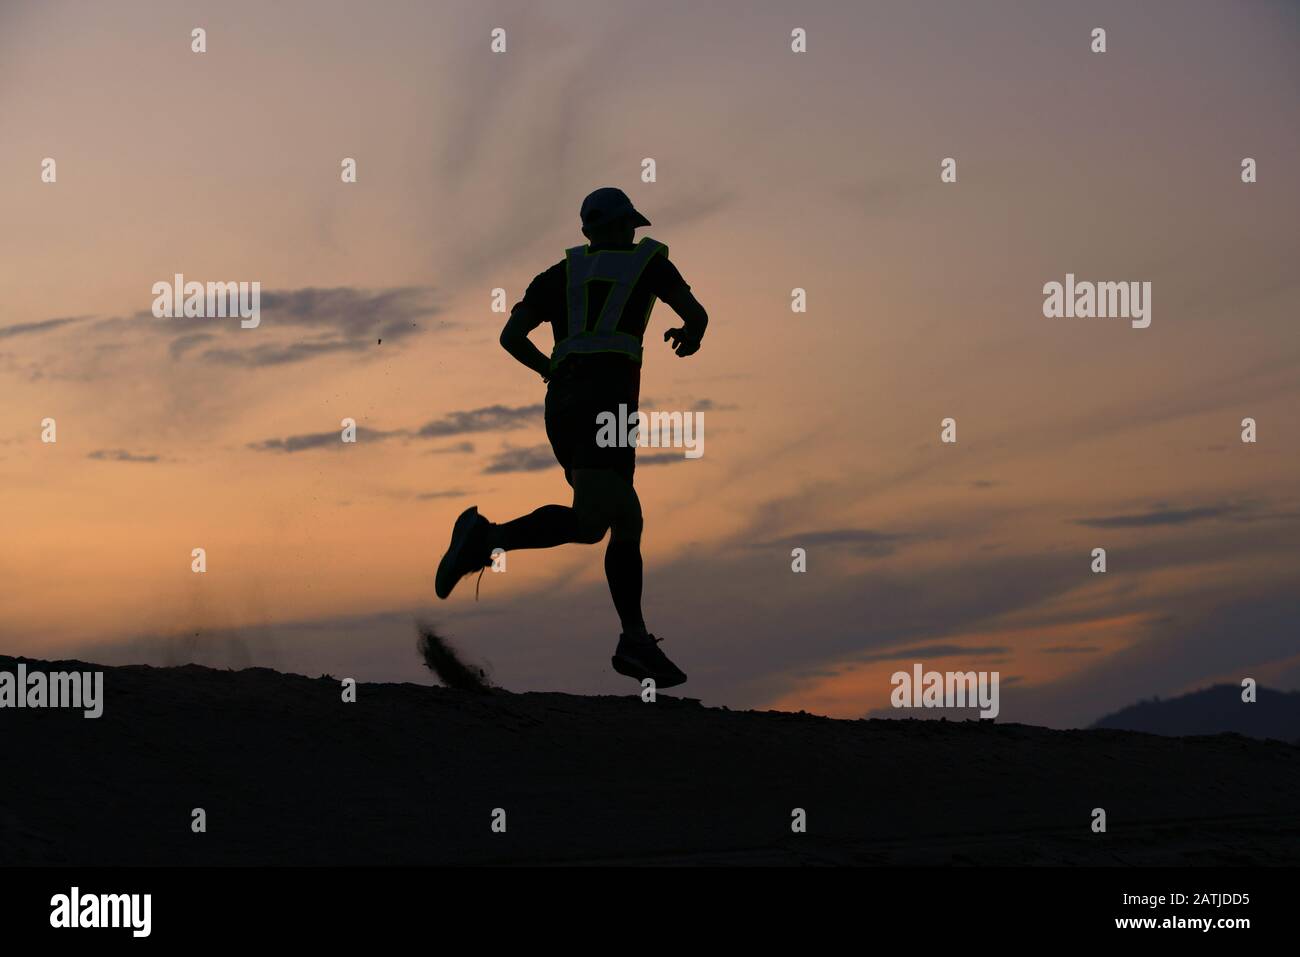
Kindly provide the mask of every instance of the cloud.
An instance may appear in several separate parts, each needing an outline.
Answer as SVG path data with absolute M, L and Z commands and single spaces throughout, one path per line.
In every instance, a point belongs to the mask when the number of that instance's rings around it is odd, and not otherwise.
M 489 465 L 483 470 L 485 474 L 494 474 L 516 472 L 538 471 L 558 465 L 553 450 L 546 444 L 523 448 L 508 448 L 494 457 Z M 662 452 L 638 454 L 636 461 L 638 466 L 649 466 L 670 464 L 687 460 L 681 452 L 666 451 Z
M 272 366 L 309 360 L 324 355 L 345 352 L 358 352 L 366 348 L 367 342 L 359 341 L 336 340 L 303 341 L 279 345 L 275 344 L 260 344 L 250 349 L 208 349 L 200 356 L 204 361 L 250 367 Z
M 254 451 L 291 453 L 322 448 L 343 448 L 350 443 L 343 443 L 340 430 L 326 432 L 296 435 L 281 439 L 270 439 L 246 444 Z M 358 427 L 356 431 L 358 442 L 372 442 L 381 441 L 394 436 L 405 434 L 402 430 L 384 431 Z
M 1092 654 L 1100 652 L 1102 649 L 1097 646 L 1064 645 L 1041 648 L 1042 653 L 1061 654 Z
M 933 196 L 916 177 L 900 172 L 892 171 L 887 175 L 876 176 L 866 180 L 838 185 L 832 188 L 835 195 L 849 207 L 868 217 L 898 215 Z
M 362 352 L 384 340 L 398 342 L 419 332 L 422 328 L 417 320 L 432 317 L 441 310 L 432 302 L 433 289 L 426 287 L 397 287 L 374 291 L 346 287 L 322 288 L 309 287 L 295 290 L 264 292 L 261 298 L 261 323 L 256 330 L 272 332 L 285 327 L 300 327 L 323 331 L 323 335 L 305 340 L 267 342 L 249 339 L 250 330 L 242 330 L 236 322 L 227 326 L 243 334 L 237 340 L 242 348 L 207 349 L 201 356 L 206 361 L 255 367 L 300 362 L 331 354 Z
M 468 491 L 460 489 L 450 489 L 452 490 L 426 492 L 417 494 L 415 498 L 419 500 L 430 500 L 446 498 L 458 498 L 470 494 Z
M 439 190 L 417 185 L 411 199 L 428 212 L 425 245 L 433 248 L 445 274 L 457 289 L 480 286 L 483 278 L 519 267 L 544 245 L 554 248 L 544 266 L 560 260 L 563 247 L 580 241 L 578 207 L 589 190 L 609 183 L 633 189 L 633 199 L 659 227 L 677 230 L 725 210 L 738 199 L 729 179 L 711 173 L 673 177 L 637 196 L 634 183 L 620 182 L 615 171 L 624 165 L 607 151 L 608 143 L 619 141 L 619 128 L 635 126 L 635 111 L 619 110 L 613 90 L 591 90 L 589 77 L 611 75 L 627 68 L 628 48 L 620 39 L 635 20 L 608 7 L 585 12 L 583 31 L 566 31 L 544 12 L 515 12 L 515 30 L 561 53 L 551 65 L 546 84 L 521 86 L 495 65 L 466 47 L 447 47 L 438 58 L 441 70 L 475 92 L 475 97 L 448 99 L 431 160 Z M 588 115 L 593 107 L 610 122 L 593 127 Z M 453 233 L 439 226 L 450 219 L 459 225 Z M 532 122 L 536 116 L 546 116 L 546 123 Z
M 735 205 L 738 197 L 736 192 L 716 184 L 697 183 L 687 186 L 676 198 L 649 206 L 653 209 L 652 219 L 668 225 L 675 229 L 680 229 L 686 225 L 709 218 Z
M 639 408 L 643 413 L 688 411 L 693 412 L 716 411 L 737 411 L 741 406 L 733 403 L 721 404 L 709 398 L 698 398 L 691 396 L 671 396 L 651 397 L 643 395 L 639 401 Z
M 638 453 L 636 460 L 637 466 L 650 466 L 676 463 L 687 460 L 683 452 L 665 451 L 661 452 Z
M 328 329 L 349 339 L 365 340 L 382 338 L 397 339 L 412 334 L 420 328 L 415 320 L 432 316 L 441 311 L 431 301 L 433 289 L 411 286 L 369 291 L 351 287 L 316 288 L 312 287 L 288 291 L 270 291 L 262 294 L 263 323 L 273 327 L 292 325 Z
M 900 543 L 911 540 L 913 536 L 896 533 L 887 533 L 869 529 L 854 529 L 850 528 L 797 534 L 780 539 L 753 543 L 747 546 L 752 549 L 820 546 L 845 547 L 858 554 L 870 557 L 883 557 L 893 554 Z
M 426 454 L 436 455 L 471 453 L 475 452 L 475 447 L 474 443 L 467 441 L 462 441 L 449 446 L 431 449 L 427 450 Z
M 1233 516 L 1241 511 L 1240 507 L 1223 505 L 1183 509 L 1170 509 L 1159 507 L 1142 513 L 1106 516 L 1078 519 L 1073 523 L 1096 528 L 1117 528 L 1185 525 L 1205 520 Z
M 81 321 L 89 317 L 80 316 L 76 317 L 55 318 L 32 322 L 0 327 L 0 339 L 27 334 L 41 333 L 73 323 Z
M 182 358 L 186 352 L 195 347 L 216 338 L 212 333 L 190 333 L 179 337 L 172 342 L 169 347 L 169 353 L 173 359 Z
M 472 410 L 452 412 L 440 419 L 429 422 L 413 431 L 408 429 L 379 430 L 358 428 L 357 433 L 359 441 L 380 441 L 395 437 L 438 438 L 471 433 L 512 431 L 537 423 L 543 413 L 543 405 L 537 404 L 520 407 L 510 407 L 498 405 Z M 342 445 L 338 430 L 270 439 L 248 443 L 248 447 L 258 451 L 295 452 Z M 475 447 L 472 442 L 464 441 L 430 450 L 430 454 L 472 453 Z M 513 471 L 518 469 L 503 467 L 498 471 Z
M 495 456 L 489 465 L 482 470 L 486 474 L 538 471 L 556 466 L 555 455 L 548 444 L 521 448 L 509 448 Z
M 925 658 L 936 659 L 971 657 L 991 657 L 1009 654 L 1013 650 L 1005 646 L 980 646 L 970 647 L 953 644 L 930 644 L 851 657 L 852 662 L 862 664 L 874 662 L 899 661 L 904 660 L 923 663 Z
M 434 289 L 422 286 L 404 286 L 373 290 L 354 287 L 308 288 L 262 291 L 259 303 L 259 326 L 249 329 L 242 328 L 239 318 L 155 318 L 150 310 L 140 310 L 129 318 L 115 317 L 98 321 L 93 330 L 100 333 L 136 332 L 143 323 L 159 333 L 177 336 L 168 349 L 173 360 L 180 360 L 192 353 L 202 362 L 253 368 L 308 361 L 322 356 L 361 352 L 385 340 L 385 344 L 399 342 L 423 331 L 422 322 L 442 312 L 433 300 Z M 220 337 L 226 338 L 226 344 L 196 351 L 199 347 Z M 75 321 L 47 319 L 47 323 Z M 448 328 L 453 324 L 443 322 L 441 328 Z
M 143 463 L 159 462 L 161 457 L 155 454 L 145 455 L 138 455 L 122 449 L 102 449 L 88 453 L 87 458 L 96 460 Z
M 432 421 L 419 428 L 415 434 L 420 438 L 442 437 L 472 433 L 510 431 L 538 423 L 544 411 L 542 403 L 514 408 L 496 405 L 473 410 L 452 412 L 441 419 Z
M 1231 594 L 1219 594 L 1209 589 L 1185 596 L 1176 615 L 1153 623 L 1149 634 L 1141 641 L 1090 661 L 1086 667 L 1069 672 L 1056 681 L 1026 688 L 1019 693 L 1015 720 L 1082 727 L 1115 710 L 1154 695 L 1171 696 L 1233 676 L 1234 680 L 1257 673 L 1267 665 L 1284 663 L 1295 657 L 1295 623 L 1300 615 L 1300 602 L 1291 579 L 1245 585 Z

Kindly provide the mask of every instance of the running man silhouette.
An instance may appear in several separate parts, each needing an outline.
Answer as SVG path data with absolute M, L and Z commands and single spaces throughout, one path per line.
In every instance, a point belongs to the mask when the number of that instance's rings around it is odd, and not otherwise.
M 582 232 L 589 244 L 566 249 L 565 258 L 534 278 L 503 328 L 499 341 L 508 353 L 546 381 L 545 426 L 550 444 L 574 492 L 572 507 L 552 503 L 504 524 L 490 523 L 471 506 L 458 517 L 436 575 L 436 593 L 446 599 L 460 579 L 491 564 L 492 551 L 552 547 L 569 543 L 597 544 L 610 532 L 603 565 L 622 631 L 611 664 L 623 675 L 669 687 L 683 683 L 687 677 L 659 648 L 660 640 L 647 632 L 641 609 L 643 564 L 640 548 L 643 520 L 639 499 L 634 488 L 635 447 L 605 447 L 597 442 L 597 415 L 608 410 L 618 419 L 620 404 L 626 406 L 628 418 L 638 407 L 643 338 L 655 299 L 661 299 L 675 311 L 684 325 L 666 331 L 663 338 L 680 358 L 697 353 L 709 318 L 668 256 L 668 247 L 646 236 L 634 243 L 635 229 L 651 225 L 620 189 L 606 186 L 587 195 L 580 209 Z M 529 333 L 549 320 L 556 343 L 549 358 L 530 341 Z

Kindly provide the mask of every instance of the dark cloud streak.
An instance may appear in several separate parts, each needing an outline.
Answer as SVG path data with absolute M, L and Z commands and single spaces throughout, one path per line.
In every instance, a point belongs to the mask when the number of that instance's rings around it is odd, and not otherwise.
M 1097 528 L 1123 528 L 1185 525 L 1206 520 L 1229 517 L 1242 511 L 1239 507 L 1223 505 L 1181 509 L 1158 508 L 1142 513 L 1095 517 L 1075 520 L 1075 524 Z
M 143 455 L 138 455 L 123 449 L 101 449 L 88 453 L 87 458 L 95 460 L 140 463 L 152 463 L 160 461 L 160 456 L 155 454 Z
M 0 327 L 0 339 L 8 338 L 20 335 L 41 333 L 82 321 L 88 317 L 81 316 L 75 317 L 55 318 L 33 322 L 16 324 L 8 326 Z
M 475 433 L 509 431 L 540 423 L 544 408 L 540 403 L 522 407 L 509 407 L 498 405 L 465 411 L 452 412 L 441 419 L 428 422 L 417 430 L 416 435 L 421 438 L 442 437 Z
M 557 465 L 553 452 L 548 444 L 522 448 L 509 448 L 496 455 L 488 466 L 483 469 L 484 474 L 502 474 L 506 473 L 540 471 Z
M 343 443 L 341 431 L 337 430 L 329 432 L 302 434 L 281 439 L 270 439 L 247 444 L 254 451 L 291 453 L 324 448 L 344 448 L 354 443 Z M 380 441 L 398 435 L 405 434 L 400 430 L 386 432 L 359 427 L 356 432 L 358 444 Z

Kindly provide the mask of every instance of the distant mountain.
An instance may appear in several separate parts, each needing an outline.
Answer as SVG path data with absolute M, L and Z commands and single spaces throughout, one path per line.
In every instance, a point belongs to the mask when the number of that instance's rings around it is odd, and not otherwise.
M 1242 688 L 1225 683 L 1167 700 L 1155 699 L 1134 704 L 1101 719 L 1091 726 L 1096 729 L 1130 730 L 1170 736 L 1185 736 L 1234 732 L 1248 737 L 1300 743 L 1300 692 L 1282 692 L 1259 687 L 1255 703 L 1246 703 L 1241 700 Z

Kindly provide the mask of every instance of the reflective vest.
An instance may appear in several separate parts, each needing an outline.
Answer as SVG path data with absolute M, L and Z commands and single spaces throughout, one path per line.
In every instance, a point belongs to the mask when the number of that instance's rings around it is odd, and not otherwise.
M 638 334 L 618 331 L 627 304 L 634 289 L 652 258 L 659 254 L 667 255 L 668 246 L 645 236 L 632 250 L 603 249 L 593 253 L 587 245 L 568 248 L 565 255 L 567 324 L 565 337 L 557 341 L 551 356 L 552 370 L 567 356 L 576 353 L 615 352 L 629 355 L 638 363 L 642 357 L 642 333 L 656 297 L 649 296 L 645 314 L 637 325 Z M 609 284 L 608 293 L 598 316 L 589 325 L 588 286 L 596 281 Z

